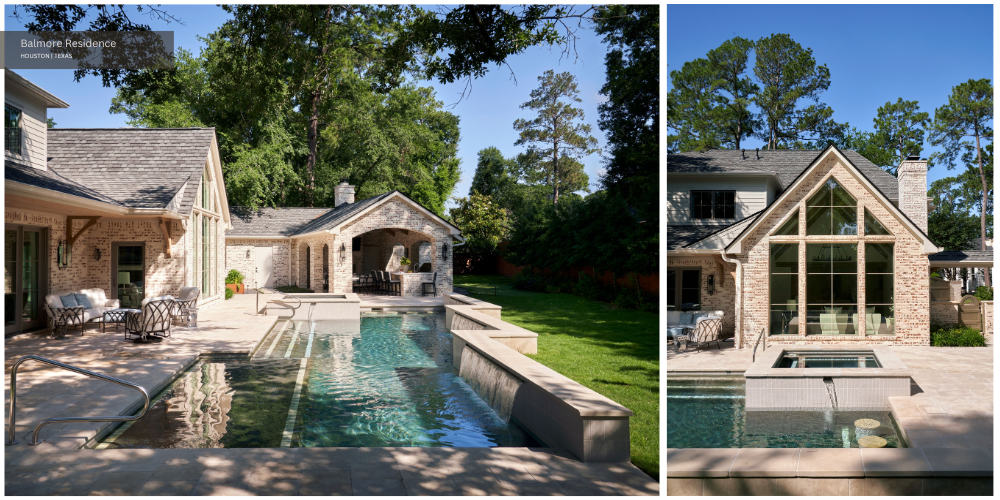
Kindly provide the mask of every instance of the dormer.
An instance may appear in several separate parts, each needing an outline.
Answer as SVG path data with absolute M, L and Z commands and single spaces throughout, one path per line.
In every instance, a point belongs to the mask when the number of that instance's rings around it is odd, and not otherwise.
M 47 108 L 69 108 L 67 103 L 10 70 L 5 68 L 5 160 L 43 170 L 47 169 Z

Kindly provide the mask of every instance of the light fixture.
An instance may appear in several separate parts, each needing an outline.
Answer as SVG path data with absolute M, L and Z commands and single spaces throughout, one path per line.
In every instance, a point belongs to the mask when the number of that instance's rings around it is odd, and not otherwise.
M 707 280 L 707 291 L 710 295 L 714 294 L 715 288 L 714 279 L 714 275 L 708 275 Z
M 94 249 L 93 256 L 95 261 L 100 261 L 102 254 L 100 249 L 95 247 Z
M 448 246 L 446 242 L 442 247 L 442 258 L 445 259 L 447 258 L 448 254 Z
M 251 254 L 251 250 L 249 249 L 247 249 L 246 256 L 247 259 L 249 259 Z
M 346 256 L 347 256 L 345 243 L 342 242 L 341 249 L 341 262 L 346 261 Z
M 71 258 L 71 245 L 65 240 L 60 240 L 57 250 L 57 264 L 59 268 L 64 268 L 70 266 Z

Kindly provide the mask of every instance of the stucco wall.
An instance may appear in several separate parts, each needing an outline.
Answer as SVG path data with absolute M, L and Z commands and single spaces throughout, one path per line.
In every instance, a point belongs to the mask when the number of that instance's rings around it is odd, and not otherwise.
M 799 242 L 799 308 L 806 303 L 805 243 L 829 242 L 858 243 L 858 311 L 865 311 L 864 242 L 894 242 L 895 298 L 895 336 L 868 336 L 862 334 L 850 336 L 771 336 L 768 341 L 775 344 L 813 343 L 834 344 L 856 344 L 860 343 L 906 345 L 929 345 L 930 304 L 929 299 L 929 263 L 920 241 L 866 189 L 855 176 L 836 160 L 829 158 L 816 168 L 795 191 L 787 194 L 770 216 L 761 221 L 759 226 L 744 238 L 740 258 L 745 275 L 742 293 L 743 322 L 737 333 L 737 346 L 747 345 L 759 329 L 768 326 L 769 317 L 769 243 L 774 242 Z M 857 199 L 857 212 L 859 233 L 863 233 L 865 207 L 893 234 L 888 236 L 846 236 L 806 237 L 805 202 L 831 174 Z M 799 236 L 769 237 L 795 208 L 800 209 Z

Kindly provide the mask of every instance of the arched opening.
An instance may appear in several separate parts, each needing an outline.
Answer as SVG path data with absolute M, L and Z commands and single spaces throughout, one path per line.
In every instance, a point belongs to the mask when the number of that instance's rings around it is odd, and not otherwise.
M 399 261 L 405 256 L 413 262 L 411 268 L 414 272 L 418 271 L 421 264 L 430 263 L 432 267 L 436 267 L 434 251 L 434 239 L 426 234 L 404 229 L 390 228 L 383 228 L 369 231 L 353 237 L 353 270 L 355 274 L 368 275 L 374 270 L 396 272 L 400 270 Z
M 329 292 L 329 248 L 327 244 L 324 244 L 322 252 L 322 265 L 323 287 L 324 292 Z

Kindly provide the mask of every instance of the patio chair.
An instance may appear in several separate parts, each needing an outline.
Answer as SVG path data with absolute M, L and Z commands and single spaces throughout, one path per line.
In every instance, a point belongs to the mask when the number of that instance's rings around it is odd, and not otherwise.
M 386 287 L 386 292 L 390 295 L 401 296 L 401 280 L 392 280 L 390 272 L 384 272 L 385 281 Z
M 433 275 L 431 282 L 425 282 L 421 283 L 422 287 L 422 296 L 426 296 L 428 293 L 433 296 L 436 296 L 436 271 Z
M 130 335 L 139 336 L 142 341 L 147 341 L 149 336 L 165 338 L 170 336 L 171 318 L 171 313 L 175 306 L 175 299 L 170 295 L 158 297 L 148 298 L 142 301 L 140 312 L 131 312 L 126 314 L 126 320 L 125 339 L 129 339 Z
M 711 342 L 716 342 L 721 350 L 721 343 L 720 336 L 723 318 L 711 316 L 707 316 L 698 319 L 696 326 L 688 336 L 688 343 L 694 343 L 700 348 L 702 344 L 707 344 Z
M 179 296 L 175 301 L 175 306 L 171 315 L 173 319 L 181 318 L 187 320 L 188 313 L 183 310 L 188 309 L 192 309 L 197 307 L 197 302 L 200 295 L 200 290 L 196 287 L 181 287 Z

